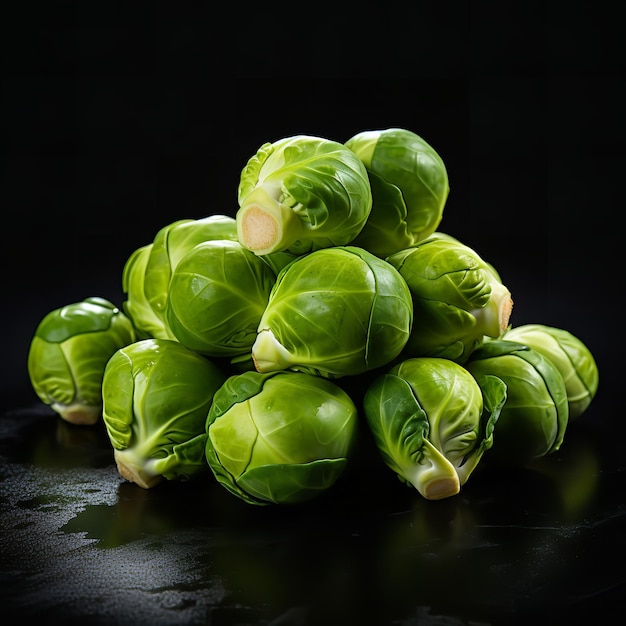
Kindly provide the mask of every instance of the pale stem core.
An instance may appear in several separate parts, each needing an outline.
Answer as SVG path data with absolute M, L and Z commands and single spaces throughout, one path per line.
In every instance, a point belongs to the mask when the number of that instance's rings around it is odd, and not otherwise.
M 419 463 L 415 464 L 407 473 L 406 477 L 422 496 L 430 500 L 438 500 L 453 496 L 460 492 L 460 481 L 455 467 L 429 440 L 424 440 L 425 452 Z
M 163 480 L 163 476 L 159 474 L 154 474 L 144 469 L 137 463 L 132 461 L 132 455 L 128 451 L 115 449 L 114 452 L 114 457 L 119 474 L 128 481 L 132 482 L 145 489 L 150 489 L 159 483 Z
M 256 370 L 261 373 L 288 369 L 293 363 L 292 355 L 289 352 L 276 338 L 270 329 L 265 328 L 259 331 L 251 350 L 252 356 Z
M 477 320 L 477 326 L 482 329 L 483 334 L 493 338 L 497 338 L 507 329 L 512 312 L 513 302 L 510 291 L 502 284 L 495 281 L 492 285 L 492 291 L 490 299 L 486 306 L 480 309 L 476 309 L 471 312 Z
M 67 422 L 77 425 L 93 425 L 97 423 L 100 418 L 102 410 L 102 404 L 92 405 L 76 402 L 68 405 L 57 403 L 52 403 L 51 408 L 55 411 Z
M 270 249 L 279 237 L 279 226 L 274 216 L 266 212 L 261 207 L 253 205 L 246 208 L 241 217 L 241 238 L 245 247 L 254 252 Z
M 294 210 L 280 201 L 281 197 L 280 190 L 261 186 L 256 188 L 244 199 L 236 216 L 238 238 L 240 243 L 249 250 L 258 255 L 263 255 L 287 250 L 302 236 L 304 229 L 302 222 Z

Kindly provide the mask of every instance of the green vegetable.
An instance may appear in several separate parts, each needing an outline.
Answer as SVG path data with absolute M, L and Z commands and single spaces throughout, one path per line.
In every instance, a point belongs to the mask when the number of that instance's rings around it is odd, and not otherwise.
M 478 378 L 487 375 L 499 377 L 507 385 L 507 400 L 502 409 L 494 435 L 494 444 L 489 456 L 489 461 L 509 465 L 524 465 L 535 459 L 551 454 L 559 449 L 564 439 L 569 418 L 569 411 L 566 387 L 562 375 L 552 361 L 538 351 L 516 342 L 499 339 L 486 342 L 471 355 L 465 366 L 471 374 Z
M 251 371 L 229 377 L 216 393 L 206 423 L 208 438 L 206 444 L 206 458 L 218 482 L 234 495 L 251 504 L 261 505 L 298 503 L 311 499 L 330 488 L 344 471 L 354 444 L 358 420 L 357 408 L 348 394 L 332 381 L 313 375 L 297 372 L 275 372 L 263 374 Z
M 493 446 L 493 432 L 506 398 L 506 386 L 499 378 L 485 377 L 480 385 L 464 367 L 448 359 L 427 357 L 405 359 L 376 379 L 367 387 L 363 400 L 365 417 L 385 464 L 395 472 L 402 482 L 415 488 L 421 495 L 430 500 L 444 499 L 458 494 L 484 455 Z
M 258 335 L 252 347 L 252 356 L 258 372 L 292 369 L 331 378 L 358 374 L 386 365 L 400 354 L 409 336 L 413 317 L 411 296 L 406 282 L 392 265 L 361 248 L 350 246 L 336 246 L 315 251 L 294 260 L 279 273 L 258 326 Z
M 93 425 L 100 419 L 102 408 L 101 387 L 106 364 L 115 351 L 135 341 L 135 331 L 129 318 L 109 301 L 99 297 L 91 297 L 81 301 L 67 305 L 49 312 L 40 322 L 30 343 L 27 365 L 30 381 L 35 392 L 42 402 L 48 405 L 66 421 L 74 424 Z
M 174 341 L 161 339 L 143 339 L 120 349 L 111 358 L 106 367 L 102 383 L 103 419 L 112 446 L 119 474 L 127 480 L 149 490 L 163 480 L 186 480 L 208 470 L 204 452 L 206 436 L 205 421 L 215 393 L 226 378 L 220 369 L 210 360 Z
M 341 143 L 314 136 L 298 135 L 262 145 L 255 155 L 251 157 L 241 172 L 238 194 L 239 208 L 236 217 L 239 242 L 256 254 L 262 255 L 274 252 L 287 251 L 299 255 L 321 248 L 349 243 L 360 231 L 368 218 L 372 205 L 372 194 L 366 169 L 358 157 Z
M 440 224 L 450 189 L 447 171 L 442 159 L 432 146 L 414 132 L 401 128 L 390 128 L 383 130 L 364 131 L 350 138 L 345 144 L 359 157 L 369 171 L 382 177 L 386 182 L 396 186 L 402 194 L 407 212 L 406 218 L 401 210 L 396 212 L 398 227 L 402 228 L 405 220 L 414 239 L 413 243 L 418 243 L 434 232 Z
M 540 324 L 528 324 L 511 328 L 503 335 L 502 339 L 518 342 L 533 348 L 551 360 L 563 376 L 567 393 L 569 408 L 569 420 L 575 419 L 584 413 L 597 393 L 599 382 L 599 374 L 598 367 L 590 350 L 580 339 L 567 330 Z
M 432 236 L 423 242 L 390 255 L 386 260 L 397 269 L 406 281 L 413 299 L 414 321 L 411 333 L 403 353 L 409 357 L 433 356 L 447 358 L 463 364 L 474 349 L 483 343 L 485 336 L 497 338 L 506 330 L 510 319 L 513 303 L 509 289 L 503 285 L 497 273 L 470 247 L 449 237 Z
M 267 304 L 276 276 L 271 267 L 260 257 L 243 247 L 239 242 L 227 240 L 216 240 L 201 243 L 192 248 L 178 263 L 171 277 L 166 315 L 168 325 L 177 340 L 187 347 L 207 356 L 220 357 L 231 357 L 249 353 L 256 338 L 258 324 Z

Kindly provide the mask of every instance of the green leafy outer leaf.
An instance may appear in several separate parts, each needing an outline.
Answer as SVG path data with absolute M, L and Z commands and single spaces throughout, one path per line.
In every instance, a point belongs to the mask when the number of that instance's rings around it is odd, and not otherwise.
M 106 368 L 103 380 L 103 418 L 110 441 L 116 453 L 116 460 L 127 467 L 129 474 L 134 474 L 150 485 L 152 477 L 163 477 L 169 479 L 187 479 L 207 468 L 204 450 L 206 436 L 205 422 L 215 392 L 224 381 L 225 376 L 220 369 L 207 358 L 174 341 L 159 339 L 144 339 L 118 350 L 111 358 Z
M 483 397 L 483 411 L 481 417 L 480 431 L 483 435 L 478 444 L 470 454 L 466 456 L 462 464 L 457 470 L 461 484 L 464 484 L 469 476 L 474 470 L 486 451 L 492 448 L 494 439 L 493 433 L 507 398 L 507 386 L 498 376 L 485 375 L 477 378 Z
M 277 464 L 254 467 L 242 475 L 237 484 L 247 496 L 246 500 L 254 499 L 256 503 L 265 503 L 292 504 L 310 500 L 326 490 L 333 485 L 346 468 L 348 462 L 347 458 L 332 458 L 299 464 Z
M 235 241 L 225 240 L 214 240 L 201 243 L 192 248 L 178 263 L 171 276 L 166 316 L 167 324 L 178 341 L 190 349 L 211 357 L 235 356 L 249 353 L 256 338 L 258 324 L 268 302 L 270 293 L 276 279 L 273 269 L 261 257 L 257 256 Z
M 487 374 L 501 379 L 507 386 L 507 399 L 502 409 L 495 429 L 493 447 L 489 454 L 489 460 L 513 465 L 525 463 L 558 450 L 563 442 L 569 418 L 567 394 L 563 378 L 555 365 L 541 353 L 525 345 L 505 340 L 493 340 L 485 343 L 472 354 L 465 366 L 477 379 Z
M 360 248 L 352 246 L 338 246 L 312 252 L 291 262 L 278 276 L 259 324 L 259 335 L 251 350 L 260 372 L 291 368 L 328 377 L 338 377 L 350 374 L 356 374 L 382 366 L 397 357 L 406 343 L 412 324 L 412 300 L 407 284 L 397 270 L 385 261 Z M 270 343 L 263 340 L 263 333 L 272 332 L 274 342 L 280 347 L 281 359 L 276 356 Z
M 472 248 L 452 239 L 431 236 L 428 240 L 392 254 L 386 260 L 396 268 L 407 282 L 412 295 L 414 311 L 414 324 L 404 352 L 408 357 L 433 356 L 448 358 L 462 364 L 483 341 L 485 336 L 498 338 L 506 328 L 510 317 L 512 302 L 510 293 L 490 267 Z
M 347 244 L 359 233 L 368 218 L 372 205 L 372 194 L 366 169 L 358 157 L 341 143 L 315 136 L 297 135 L 262 145 L 246 164 L 241 173 L 238 191 L 239 210 L 237 216 L 239 240 L 248 247 L 242 224 L 250 207 L 255 205 L 278 221 L 277 232 L 280 239 L 272 243 L 272 248 L 262 253 L 288 251 L 298 255 L 324 247 Z
M 410 247 L 416 240 L 408 228 L 406 205 L 401 191 L 396 185 L 389 183 L 376 173 L 368 170 L 369 177 L 373 200 L 372 210 L 363 228 L 350 245 L 363 248 L 383 259 L 396 251 Z
M 515 341 L 526 345 L 538 351 L 551 360 L 559 370 L 564 380 L 567 392 L 569 408 L 569 420 L 575 419 L 584 413 L 597 393 L 599 382 L 599 370 L 592 353 L 586 345 L 577 337 L 567 330 L 540 324 L 528 324 L 511 328 L 501 338 L 511 341 Z
M 217 213 L 200 219 L 184 219 L 178 220 L 160 229 L 154 238 L 145 270 L 144 288 L 146 298 L 156 315 L 164 319 L 166 311 L 168 288 L 172 273 L 183 256 L 196 245 L 205 241 L 216 240 L 224 240 L 237 241 L 237 231 L 235 218 Z
M 130 319 L 119 309 L 106 299 L 93 297 L 50 311 L 41 321 L 36 330 L 29 349 L 27 366 L 31 383 L 38 397 L 46 404 L 50 405 L 63 417 L 71 421 L 83 423 L 92 423 L 100 416 L 102 380 L 106 364 L 115 351 L 135 341 L 135 332 Z M 89 415 L 79 416 L 84 409 Z
M 229 377 L 216 393 L 206 421 L 206 458 L 217 480 L 231 493 L 252 504 L 291 503 L 306 500 L 327 489 L 334 483 L 344 469 L 355 440 L 358 412 L 350 396 L 333 382 L 320 377 L 298 372 L 281 372 L 261 373 L 250 371 Z
M 156 338 L 169 339 L 175 339 L 164 320 L 153 309 L 146 296 L 144 289 L 146 268 L 153 244 L 151 243 L 134 250 L 128 258 L 123 268 L 122 277 L 122 287 L 127 299 L 121 304 L 125 313 L 132 321 L 138 339 Z
M 416 242 L 423 240 L 436 230 L 441 220 L 450 189 L 447 171 L 444 162 L 435 149 L 422 138 L 411 131 L 401 128 L 389 128 L 384 130 L 364 131 L 350 138 L 345 145 L 356 153 L 368 169 L 379 175 L 388 182 L 398 187 L 402 192 L 407 209 L 407 223 Z
M 455 495 L 477 465 L 484 451 L 490 447 L 493 427 L 498 417 L 498 397 L 496 393 L 490 394 L 489 408 L 494 410 L 483 414 L 483 398 L 481 389 L 475 379 L 462 366 L 447 359 L 422 357 L 407 359 L 395 365 L 384 375 L 374 380 L 366 390 L 363 401 L 365 416 L 385 463 L 395 472 L 402 481 L 416 488 L 427 499 L 439 499 Z

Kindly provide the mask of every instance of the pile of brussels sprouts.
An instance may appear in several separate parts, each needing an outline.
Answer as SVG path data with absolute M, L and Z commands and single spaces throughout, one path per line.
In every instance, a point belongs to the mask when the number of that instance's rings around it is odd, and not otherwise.
M 217 214 L 168 224 L 126 260 L 121 277 L 125 300 L 120 307 L 100 297 L 91 297 L 50 312 L 37 327 L 28 354 L 28 373 L 37 396 L 70 423 L 90 426 L 103 419 L 120 476 L 148 490 L 164 480 L 186 480 L 207 472 L 236 497 L 255 505 L 301 503 L 332 487 L 355 453 L 358 432 L 368 431 L 386 466 L 425 498 L 435 500 L 457 495 L 481 461 L 522 465 L 560 449 L 569 422 L 584 413 L 598 390 L 598 368 L 589 349 L 568 331 L 539 324 L 511 326 L 512 298 L 496 269 L 460 240 L 438 230 L 450 189 L 444 161 L 420 136 L 403 128 L 361 132 L 344 143 L 301 134 L 262 145 L 241 170 L 236 217 Z

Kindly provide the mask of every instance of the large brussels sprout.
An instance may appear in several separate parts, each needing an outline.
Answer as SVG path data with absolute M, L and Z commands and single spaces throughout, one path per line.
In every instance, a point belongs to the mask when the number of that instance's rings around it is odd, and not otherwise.
M 113 450 L 119 475 L 147 490 L 164 480 L 187 480 L 209 469 L 205 459 L 206 419 L 215 392 L 226 379 L 220 368 L 207 358 L 172 340 L 156 339 L 143 339 L 120 349 L 111 358 L 106 367 L 102 383 L 103 419 Z
M 372 194 L 366 169 L 358 157 L 342 143 L 314 136 L 298 135 L 262 145 L 249 160 L 241 172 L 238 194 L 239 209 L 236 218 L 239 241 L 248 249 L 259 255 L 282 251 L 300 255 L 321 248 L 349 243 L 360 231 L 368 218 L 372 205 Z
M 450 191 L 448 175 L 444 162 L 436 150 L 421 137 L 413 132 L 402 128 L 390 128 L 382 130 L 364 131 L 350 138 L 345 144 L 359 157 L 369 171 L 379 175 L 387 182 L 395 186 L 401 191 L 407 211 L 406 219 L 401 212 L 396 212 L 399 227 L 405 219 L 409 229 L 416 243 L 426 238 L 435 231 L 441 222 L 445 205 Z
M 173 272 L 180 260 L 196 245 L 205 241 L 216 240 L 226 240 L 237 241 L 237 230 L 235 218 L 217 213 L 200 219 L 182 219 L 171 223 L 161 228 L 155 235 L 145 269 L 145 282 L 144 287 L 146 298 L 153 310 L 160 318 L 165 319 L 169 283 Z
M 146 268 L 153 244 L 151 243 L 134 250 L 128 258 L 123 268 L 122 277 L 122 286 L 126 299 L 122 304 L 123 311 L 132 321 L 138 339 L 156 338 L 169 339 L 175 339 L 164 320 L 153 309 L 146 296 L 144 289 Z
M 506 386 L 499 378 L 485 376 L 480 383 L 462 366 L 445 358 L 423 357 L 401 361 L 370 383 L 365 392 L 363 402 L 365 416 L 378 448 L 387 466 L 394 471 L 402 482 L 413 487 L 424 497 L 431 500 L 443 499 L 457 494 L 493 443 L 493 432 L 506 398 Z
M 410 357 L 432 356 L 447 358 L 463 364 L 474 349 L 481 345 L 485 336 L 497 338 L 505 331 L 509 323 L 513 304 L 510 291 L 501 281 L 497 273 L 472 248 L 450 237 L 433 235 L 425 241 L 390 255 L 386 260 L 397 269 L 406 281 L 413 299 L 414 317 L 413 327 L 405 348 L 405 354 Z
M 231 357 L 249 353 L 256 338 L 258 324 L 269 299 L 269 295 L 277 276 L 268 264 L 236 241 L 216 240 L 199 243 L 179 261 L 171 276 L 166 314 L 167 324 L 178 341 L 187 347 L 208 356 L 217 357 Z
M 464 366 L 475 378 L 489 375 L 499 377 L 507 385 L 507 399 L 502 409 L 494 434 L 494 445 L 488 457 L 490 461 L 507 465 L 523 465 L 556 451 L 562 446 L 569 419 L 569 411 L 566 387 L 562 375 L 552 361 L 538 351 L 520 343 L 499 339 L 486 342 L 473 353 Z
M 362 373 L 387 364 L 400 354 L 409 336 L 413 317 L 412 299 L 407 284 L 400 274 L 391 264 L 360 248 L 351 246 L 339 246 L 315 251 L 294 260 L 280 272 L 258 326 L 258 335 L 252 347 L 252 356 L 258 372 L 292 369 L 331 378 Z
M 82 301 L 70 304 L 49 312 L 40 322 L 31 341 L 27 363 L 28 372 L 33 389 L 42 402 L 48 405 L 66 421 L 74 424 L 93 425 L 100 419 L 102 408 L 102 381 L 107 362 L 117 350 L 135 341 L 136 335 L 130 319 L 118 308 L 105 298 L 91 297 Z
M 298 503 L 311 499 L 330 488 L 344 471 L 353 448 L 357 431 L 358 411 L 350 396 L 332 381 L 313 375 L 297 372 L 281 372 L 261 373 L 250 371 L 231 376 L 216 393 L 206 421 L 208 436 L 206 443 L 206 458 L 217 480 L 230 492 L 248 503 L 258 505 Z
M 584 413 L 597 393 L 599 382 L 599 373 L 597 365 L 589 348 L 577 337 L 567 330 L 541 324 L 526 324 L 508 329 L 502 338 L 506 340 L 518 342 L 531 347 L 550 359 L 556 366 L 563 377 L 567 393 L 569 408 L 569 420 L 575 419 Z

